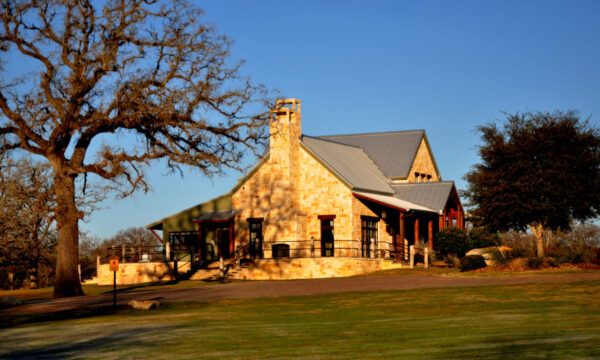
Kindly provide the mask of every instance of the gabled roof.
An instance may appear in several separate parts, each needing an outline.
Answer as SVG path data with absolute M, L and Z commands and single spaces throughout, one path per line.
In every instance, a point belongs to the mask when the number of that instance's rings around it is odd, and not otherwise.
M 427 207 L 412 203 L 408 201 L 391 196 L 381 195 L 369 193 L 361 192 L 353 192 L 353 195 L 358 198 L 369 200 L 374 202 L 389 206 L 393 208 L 398 209 L 402 211 L 418 211 L 433 212 L 437 213 L 438 211 Z
M 386 194 L 390 195 L 394 194 L 394 190 L 389 186 L 388 180 L 363 149 L 359 147 L 338 143 L 334 141 L 303 135 L 300 142 L 326 166 L 339 177 L 343 179 L 353 190 L 364 191 Z
M 445 207 L 451 192 L 454 187 L 454 181 L 443 181 L 441 182 L 432 182 L 412 183 L 394 184 L 390 186 L 394 189 L 397 197 L 416 204 L 421 205 L 439 212 L 443 211 Z
M 386 132 L 342 135 L 319 136 L 319 138 L 359 147 L 365 151 L 387 178 L 407 178 L 422 140 L 424 138 L 429 149 L 424 130 L 412 130 L 408 131 Z M 433 160 L 437 173 L 437 166 Z

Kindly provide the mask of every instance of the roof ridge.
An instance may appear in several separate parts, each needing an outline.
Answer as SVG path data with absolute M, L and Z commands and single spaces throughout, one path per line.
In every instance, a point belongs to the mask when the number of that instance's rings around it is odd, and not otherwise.
M 339 145 L 347 146 L 348 147 L 360 149 L 364 151 L 364 150 L 362 147 L 354 145 L 342 143 L 341 142 L 323 138 L 315 136 L 311 136 L 303 134 L 302 133 L 301 139 L 301 141 L 303 137 L 305 137 L 331 143 Z
M 317 137 L 339 137 L 360 136 L 377 135 L 396 134 L 416 132 L 420 132 L 425 133 L 425 129 L 413 129 L 415 130 L 411 130 L 389 131 L 378 132 L 360 133 L 346 134 L 322 135 Z
M 446 180 L 444 181 L 431 181 L 425 182 L 399 183 L 392 183 L 389 185 L 394 186 L 398 186 L 417 185 L 438 184 L 454 184 L 454 181 L 452 180 Z

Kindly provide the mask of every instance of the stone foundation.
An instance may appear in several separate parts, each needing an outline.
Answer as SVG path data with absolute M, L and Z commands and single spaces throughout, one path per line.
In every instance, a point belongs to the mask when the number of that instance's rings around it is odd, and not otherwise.
M 359 275 L 381 270 L 393 268 L 401 268 L 400 264 L 395 264 L 388 260 L 380 259 L 349 258 L 337 257 L 325 258 L 319 258 L 266 259 L 255 260 L 254 263 L 240 269 L 238 274 L 239 279 L 248 280 L 273 280 L 304 279 L 342 277 Z
M 173 280 L 173 262 L 147 262 L 145 263 L 120 263 L 116 276 L 118 285 L 131 284 L 160 281 L 166 281 Z M 113 285 L 113 272 L 109 270 L 109 264 L 100 264 L 97 269 L 98 275 L 98 285 Z M 190 270 L 190 263 L 183 265 L 179 265 L 179 273 L 184 273 Z

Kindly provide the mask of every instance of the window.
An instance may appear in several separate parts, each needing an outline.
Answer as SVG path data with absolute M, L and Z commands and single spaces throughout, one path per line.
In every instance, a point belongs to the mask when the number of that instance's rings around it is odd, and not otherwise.
M 421 177 L 419 172 L 415 172 L 415 180 L 416 182 L 420 182 Z
M 249 226 L 249 254 L 251 258 L 263 258 L 263 233 L 262 228 L 263 218 L 248 218 Z
M 361 226 L 361 253 L 362 257 L 371 257 L 371 251 L 372 247 L 377 245 L 378 238 L 377 225 L 379 219 L 370 217 L 362 217 Z
M 198 237 L 198 232 L 169 232 L 169 241 L 173 252 L 174 251 L 185 251 L 189 250 L 197 243 Z

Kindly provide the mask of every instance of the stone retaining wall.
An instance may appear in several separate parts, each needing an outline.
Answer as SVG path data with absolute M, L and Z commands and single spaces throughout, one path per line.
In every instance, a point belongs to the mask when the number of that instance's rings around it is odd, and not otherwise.
M 146 282 L 163 281 L 173 280 L 173 262 L 148 262 L 144 263 L 120 263 L 117 273 L 117 285 L 142 283 Z M 109 270 L 109 264 L 102 264 L 98 266 L 98 285 L 113 285 L 113 272 Z M 179 265 L 179 273 L 184 273 L 190 270 L 190 263 L 183 265 Z
M 353 276 L 390 268 L 401 266 L 382 259 L 344 258 L 338 257 L 322 258 L 270 259 L 255 260 L 254 263 L 240 269 L 239 275 L 239 279 L 250 280 L 275 280 L 324 278 Z

